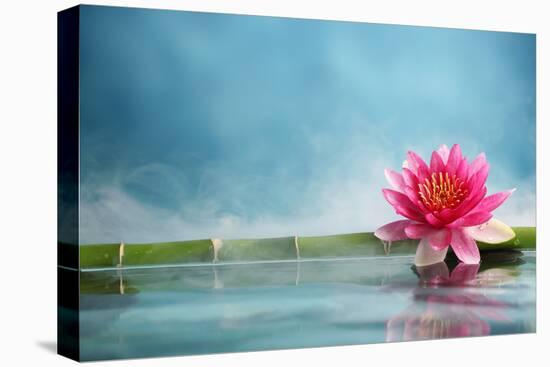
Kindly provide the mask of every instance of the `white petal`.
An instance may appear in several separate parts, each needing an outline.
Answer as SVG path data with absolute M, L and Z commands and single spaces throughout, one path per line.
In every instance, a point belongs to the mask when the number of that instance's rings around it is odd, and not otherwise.
M 486 223 L 479 226 L 475 226 L 466 228 L 467 233 L 477 241 L 494 244 L 505 242 L 514 238 L 515 234 L 513 230 L 509 226 L 502 222 L 498 220 L 493 218 Z
M 450 152 L 450 149 L 446 146 L 448 145 L 442 144 L 438 149 L 438 153 L 442 159 L 443 162 L 446 166 Z
M 445 259 L 448 250 L 448 246 L 440 250 L 434 250 L 426 238 L 421 239 L 417 248 L 415 259 L 415 266 L 425 266 L 435 264 L 441 262 Z

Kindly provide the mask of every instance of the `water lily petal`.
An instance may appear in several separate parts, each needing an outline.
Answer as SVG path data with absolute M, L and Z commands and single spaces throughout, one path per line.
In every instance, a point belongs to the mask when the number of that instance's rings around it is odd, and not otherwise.
M 446 171 L 451 175 L 455 174 L 456 171 L 459 165 L 462 160 L 462 155 L 460 146 L 458 144 L 454 144 L 451 149 L 450 151 L 448 160 L 446 166 Z
M 445 164 L 440 154 L 436 151 L 434 151 L 431 156 L 430 167 L 431 172 L 443 172 L 445 169 Z
M 498 243 L 505 242 L 514 238 L 515 236 L 514 230 L 504 223 L 498 220 L 493 218 L 488 222 L 480 226 L 469 227 L 465 229 L 468 234 L 473 238 L 478 241 L 494 244 Z
M 400 192 L 390 189 L 383 189 L 382 191 L 384 196 L 389 203 L 393 206 L 400 205 L 412 206 L 413 204 L 412 203 L 407 196 Z
M 389 203 L 396 209 L 397 213 L 411 219 L 420 221 L 425 223 L 424 215 L 410 200 L 407 196 L 402 193 L 389 189 L 382 189 L 384 196 Z
M 425 220 L 433 226 L 437 228 L 442 227 L 445 223 L 443 222 L 437 217 L 433 214 L 431 213 L 429 213 L 425 215 Z
M 427 177 L 429 176 L 429 169 L 427 165 L 424 161 L 419 155 L 412 151 L 409 151 L 407 154 L 408 159 L 407 160 L 412 168 L 412 172 L 416 174 L 417 175 L 419 180 L 422 181 Z
M 450 151 L 446 144 L 444 144 L 440 146 L 437 151 L 441 158 L 444 164 L 446 165 L 447 163 Z
M 416 190 L 418 186 L 418 178 L 411 170 L 407 168 L 403 168 L 403 172 L 402 176 L 404 180 L 405 184 L 411 188 Z
M 404 229 L 407 236 L 412 239 L 421 239 L 425 237 L 426 237 L 433 232 L 434 232 L 434 230 L 432 226 L 428 224 L 416 223 L 411 223 Z
M 500 206 L 506 199 L 511 196 L 515 189 L 509 190 L 490 195 L 486 197 L 475 207 L 474 211 L 485 211 L 490 212 L 494 210 Z
M 405 232 L 408 237 L 412 239 L 427 239 L 431 246 L 436 250 L 440 250 L 450 245 L 451 235 L 451 231 L 446 228 L 435 228 L 428 224 L 412 223 L 405 228 Z
M 448 211 L 446 210 L 441 211 L 437 216 L 445 223 L 452 223 L 457 219 L 464 216 L 472 211 L 486 195 L 487 189 L 488 188 L 484 187 L 479 190 L 469 195 L 464 202 L 457 207 Z
M 470 178 L 467 185 L 469 189 L 471 194 L 475 193 L 479 190 L 485 185 L 489 171 L 490 167 L 489 164 L 485 164 Z
M 411 207 L 407 206 L 395 205 L 394 207 L 397 214 L 401 215 L 412 220 L 414 220 L 420 222 L 424 222 L 426 221 L 422 213 L 419 212 Z
M 415 258 L 415 266 L 425 266 L 435 264 L 440 262 L 444 260 L 448 250 L 448 246 L 440 250 L 434 250 L 432 246 L 429 243 L 428 239 L 425 238 L 420 240 L 416 253 Z
M 404 189 L 404 193 L 415 206 L 418 210 L 426 214 L 430 212 L 420 200 L 419 197 L 417 190 L 415 190 L 409 187 L 410 186 L 405 186 Z
M 404 240 L 408 238 L 405 232 L 405 228 L 412 223 L 410 220 L 401 220 L 392 222 L 381 227 L 377 229 L 374 233 L 376 237 L 384 241 L 393 241 Z
M 471 177 L 479 171 L 481 167 L 482 167 L 487 164 L 486 157 L 485 153 L 482 152 L 474 159 L 470 165 L 469 170 L 469 177 Z
M 462 228 L 454 229 L 453 228 L 452 233 L 451 246 L 455 254 L 459 260 L 467 264 L 475 264 L 479 263 L 480 259 L 480 255 L 478 247 L 474 239 Z
M 478 206 L 479 204 L 487 194 L 487 188 L 484 186 L 478 190 L 474 193 L 469 196 L 458 208 L 457 213 L 462 216 L 468 213 Z
M 448 226 L 454 228 L 461 227 L 467 227 L 480 225 L 487 222 L 492 218 L 492 213 L 485 211 L 475 211 L 477 212 L 472 212 L 463 217 L 459 218 Z
M 440 250 L 449 246 L 451 241 L 451 231 L 447 228 L 443 228 L 433 231 L 428 237 L 429 243 L 434 250 Z
M 455 175 L 466 183 L 469 177 L 468 176 L 469 166 L 466 158 L 463 158 L 458 167 L 455 174 L 457 174 Z
M 392 187 L 400 192 L 404 191 L 405 184 L 402 175 L 390 169 L 385 169 L 384 171 L 386 179 Z

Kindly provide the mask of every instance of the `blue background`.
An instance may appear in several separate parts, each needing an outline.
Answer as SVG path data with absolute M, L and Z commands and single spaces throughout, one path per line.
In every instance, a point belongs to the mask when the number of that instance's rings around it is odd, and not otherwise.
M 367 231 L 398 218 L 380 194 L 385 166 L 399 169 L 407 150 L 413 149 L 426 158 L 437 145 L 459 143 L 470 159 L 484 150 L 492 167 L 488 183 L 490 191 L 515 187 L 519 190 L 496 214 L 511 225 L 535 225 L 535 35 L 527 34 L 249 16 L 86 6 L 81 7 L 81 87 L 80 91 L 81 197 L 81 243 L 128 240 L 136 242 L 215 237 L 258 237 Z

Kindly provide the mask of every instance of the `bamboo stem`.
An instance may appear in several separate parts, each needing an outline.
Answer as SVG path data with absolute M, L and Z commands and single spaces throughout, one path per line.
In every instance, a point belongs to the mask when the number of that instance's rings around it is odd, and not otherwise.
M 216 238 L 205 240 L 141 244 L 126 244 L 122 242 L 114 244 L 80 245 L 80 269 L 165 265 L 246 262 L 262 262 L 324 258 L 414 255 L 418 244 L 416 240 L 395 241 L 391 243 L 391 253 L 389 246 L 370 233 L 354 233 L 326 236 L 304 237 L 299 236 L 262 239 L 240 239 L 224 240 Z M 532 227 L 514 227 L 516 237 L 509 241 L 498 244 L 477 243 L 481 251 L 508 249 L 536 249 L 536 229 Z

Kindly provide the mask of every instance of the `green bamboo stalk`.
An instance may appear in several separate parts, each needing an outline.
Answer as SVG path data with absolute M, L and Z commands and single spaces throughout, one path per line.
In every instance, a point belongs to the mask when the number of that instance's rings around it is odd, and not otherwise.
M 176 242 L 158 243 L 131 245 L 126 245 L 124 250 L 123 265 L 152 265 L 175 264 L 200 263 L 211 262 L 213 258 L 213 248 L 211 240 L 195 240 L 193 241 L 182 241 Z
M 242 262 L 265 261 L 296 260 L 297 255 L 294 237 L 284 237 L 280 238 L 258 239 L 224 240 L 218 252 L 218 256 L 217 260 L 220 262 Z
M 115 243 L 110 244 L 100 244 L 80 245 L 80 268 L 101 267 L 116 267 L 118 263 L 119 244 Z
M 390 244 L 385 244 L 372 233 L 354 233 L 350 234 L 323 236 L 299 237 L 298 241 L 300 252 L 300 257 L 305 259 L 318 258 L 347 257 L 367 257 L 391 255 L 403 255 L 415 253 L 418 241 L 412 240 L 396 241 Z
M 289 237 L 262 239 L 233 239 L 229 240 L 209 239 L 186 241 L 140 244 L 93 244 L 80 246 L 80 269 L 122 267 L 152 265 L 195 264 L 271 261 L 326 258 L 387 256 L 398 255 L 411 255 L 415 253 L 418 241 L 414 240 L 396 241 L 390 244 L 382 242 L 371 233 L 355 233 L 326 236 Z M 509 241 L 499 244 L 477 243 L 481 251 L 512 249 L 536 249 L 536 229 L 532 227 L 513 227 L 517 237 Z

